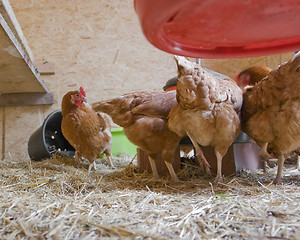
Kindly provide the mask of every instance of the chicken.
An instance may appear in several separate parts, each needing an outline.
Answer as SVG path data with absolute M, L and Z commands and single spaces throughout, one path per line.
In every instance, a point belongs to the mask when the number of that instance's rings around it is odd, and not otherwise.
M 243 96 L 244 100 L 242 110 L 242 130 L 255 140 L 261 148 L 259 155 L 261 159 L 270 159 L 269 153 L 273 153 L 278 159 L 278 168 L 276 177 L 272 183 L 276 184 L 281 182 L 281 174 L 285 158 L 289 153 L 300 147 L 300 98 L 299 94 L 300 88 L 300 52 L 289 61 L 280 65 L 275 69 L 265 78 L 251 88 L 247 89 Z
M 111 159 L 111 153 L 112 139 L 110 122 L 107 115 L 103 113 L 97 113 L 91 108 L 84 104 L 86 94 L 82 88 L 78 91 L 70 91 L 63 96 L 62 103 L 62 118 L 61 127 L 62 133 L 75 150 L 75 159 L 78 165 L 82 156 L 90 162 L 88 173 L 89 171 L 89 174 L 93 165 L 96 170 L 95 161 L 98 155 L 104 152 L 112 168 L 113 166 Z
M 271 68 L 264 66 L 253 66 L 246 69 L 245 69 L 237 74 L 236 79 L 237 84 L 245 91 L 249 86 L 253 86 L 268 75 L 272 70 Z M 266 165 L 273 166 L 269 161 L 270 160 L 265 158 L 260 160 L 262 160 L 263 171 L 266 172 Z
M 244 70 L 237 74 L 237 84 L 243 89 L 247 86 L 253 86 L 257 83 L 262 79 L 268 75 L 272 70 L 271 68 L 264 66 L 253 66 Z
M 126 136 L 131 142 L 139 147 L 148 154 L 151 167 L 154 179 L 159 179 L 159 177 L 155 162 L 156 160 L 157 154 L 161 154 L 161 157 L 164 161 L 170 173 L 172 180 L 176 182 L 179 180 L 173 168 L 172 164 L 176 150 L 179 145 L 180 139 L 178 135 L 171 131 L 169 129 L 167 125 L 167 117 L 172 107 L 176 105 L 176 91 L 162 92 L 149 92 L 143 91 L 130 93 L 124 95 L 110 100 L 96 102 L 92 104 L 93 109 L 97 111 L 101 111 L 109 114 L 114 122 L 122 127 Z
M 170 129 L 176 133 L 181 137 L 187 135 L 191 140 L 195 148 L 198 161 L 203 163 L 207 170 L 209 166 L 198 143 L 203 146 L 213 146 L 217 160 L 217 175 L 213 183 L 222 182 L 222 159 L 225 154 L 240 132 L 240 119 L 238 115 L 242 105 L 242 91 L 232 79 L 220 79 L 206 71 L 200 66 L 194 62 L 192 62 L 185 58 L 176 56 L 175 58 L 178 68 L 177 99 L 178 103 L 170 112 L 168 121 Z
M 237 75 L 237 82 L 239 86 L 243 89 L 248 87 L 249 86 L 253 86 L 258 83 L 258 82 L 264 78 L 269 75 L 272 70 L 271 68 L 264 66 L 254 66 L 246 69 L 241 72 Z M 299 170 L 300 168 L 300 159 L 299 152 L 300 154 L 300 149 L 296 149 L 298 150 L 293 151 L 288 158 L 290 159 L 297 160 L 297 164 Z M 261 160 L 263 161 L 262 166 L 263 166 L 263 170 L 266 171 L 266 166 L 267 164 L 272 167 L 276 166 L 270 162 L 268 158 L 262 158 Z M 270 154 L 272 158 L 275 157 L 273 154 Z M 299 157 L 295 158 L 296 154 Z

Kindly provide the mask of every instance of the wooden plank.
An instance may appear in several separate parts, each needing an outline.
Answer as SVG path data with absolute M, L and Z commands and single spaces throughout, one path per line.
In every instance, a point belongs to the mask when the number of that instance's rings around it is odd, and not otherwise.
M 28 150 L 28 141 L 32 133 L 34 133 L 42 124 L 47 114 L 45 114 L 45 109 L 51 110 L 52 105 L 48 106 L 25 106 L 5 107 L 5 115 L 6 119 L 5 126 L 5 158 L 13 160 L 24 159 L 29 159 Z
M 38 71 L 41 75 L 51 75 L 55 74 L 55 65 L 54 63 L 50 63 L 46 61 L 47 62 L 35 62 L 34 64 Z
M 10 4 L 8 0 L 1 0 L 0 3 L 0 12 L 11 30 L 18 41 L 21 45 L 27 56 L 33 61 L 33 55 L 31 50 L 29 46 L 21 28 L 18 21 Z
M 8 26 L 1 13 L 0 16 L 0 40 L 1 38 L 0 47 L 0 94 L 10 93 L 33 92 L 48 92 L 47 88 L 40 76 L 40 75 L 31 62 L 23 50 L 21 46 Z
M 18 93 L 14 94 L 4 94 L 0 95 L 0 107 L 7 106 L 15 106 L 34 105 L 45 105 L 52 104 L 54 103 L 53 94 L 51 93 Z
M 4 160 L 5 156 L 5 108 L 3 107 L 1 108 L 0 106 L 0 160 Z

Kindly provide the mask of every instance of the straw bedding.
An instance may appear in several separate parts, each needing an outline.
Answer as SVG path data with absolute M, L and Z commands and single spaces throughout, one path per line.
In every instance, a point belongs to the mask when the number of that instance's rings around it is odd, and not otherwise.
M 0 172 L 0 239 L 138 239 L 294 239 L 300 239 L 300 184 L 299 171 L 292 165 L 286 165 L 283 174 L 284 185 L 278 186 L 268 185 L 275 176 L 276 168 L 270 168 L 266 174 L 260 171 L 254 172 L 243 171 L 239 175 L 227 177 L 222 185 L 212 186 L 209 182 L 214 178 L 204 175 L 192 161 L 186 161 L 178 175 L 182 182 L 178 183 L 172 183 L 168 175 L 162 177 L 161 181 L 151 180 L 151 175 L 147 173 L 137 173 L 136 160 L 126 154 L 113 159 L 116 169 L 112 170 L 103 162 L 97 162 L 97 170 L 88 175 L 86 167 L 75 167 L 71 159 L 58 156 L 41 162 L 31 162 L 27 160 L 15 160 L 9 159 L 2 161 Z

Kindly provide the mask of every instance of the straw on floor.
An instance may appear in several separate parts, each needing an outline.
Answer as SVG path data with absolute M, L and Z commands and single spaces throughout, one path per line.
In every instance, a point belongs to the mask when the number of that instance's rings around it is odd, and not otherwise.
M 20 159 L 7 159 L 2 162 L 0 172 L 0 239 L 90 239 L 167 239 L 299 239 L 300 233 L 300 181 L 299 172 L 293 165 L 286 165 L 283 174 L 283 185 L 275 186 L 269 184 L 275 176 L 276 168 L 270 168 L 266 174 L 261 171 L 254 172 L 244 171 L 237 175 L 225 178 L 224 183 L 214 186 L 209 183 L 214 179 L 206 175 L 192 162 L 186 161 L 178 175 L 182 182 L 178 183 L 171 182 L 168 175 L 162 177 L 161 181 L 155 181 L 151 179 L 151 174 L 137 172 L 136 161 L 132 156 L 122 155 L 113 159 L 116 169 L 112 170 L 103 162 L 97 162 L 97 170 L 87 174 L 87 168 L 74 166 L 74 160 L 59 156 L 40 162 L 32 162 Z

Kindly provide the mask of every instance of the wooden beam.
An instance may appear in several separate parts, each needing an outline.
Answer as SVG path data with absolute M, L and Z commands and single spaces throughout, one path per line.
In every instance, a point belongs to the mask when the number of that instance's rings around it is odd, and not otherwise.
M 1 13 L 0 14 L 0 40 L 1 38 L 0 47 L 0 93 L 3 94 L 10 93 L 33 92 L 48 92 L 48 90 L 40 75 L 22 48 L 20 43 L 18 42 L 13 33 L 7 24 Z
M 53 104 L 54 102 L 53 94 L 51 93 L 17 93 L 13 94 L 1 94 L 0 97 L 0 107 L 9 106 L 16 106 L 35 105 L 44 105 Z
M 11 30 L 25 52 L 28 57 L 29 57 L 32 62 L 33 60 L 33 55 L 31 50 L 24 35 L 22 30 L 16 17 L 10 4 L 8 0 L 0 0 L 0 12 Z

